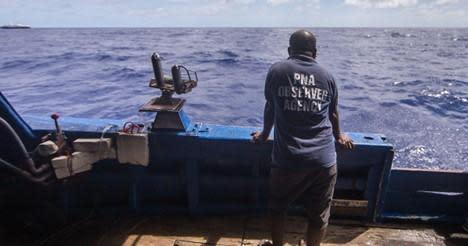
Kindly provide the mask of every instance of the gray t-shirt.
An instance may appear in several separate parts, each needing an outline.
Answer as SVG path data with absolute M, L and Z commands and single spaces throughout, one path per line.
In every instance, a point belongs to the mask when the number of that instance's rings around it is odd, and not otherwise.
M 336 85 L 333 76 L 323 68 L 311 57 L 303 55 L 295 55 L 286 60 L 273 64 L 269 70 L 265 84 L 265 99 L 274 107 L 274 143 L 272 157 L 273 165 L 281 167 L 296 168 L 317 165 L 329 167 L 336 163 L 336 153 L 331 123 L 329 118 L 330 112 L 336 108 L 338 94 Z

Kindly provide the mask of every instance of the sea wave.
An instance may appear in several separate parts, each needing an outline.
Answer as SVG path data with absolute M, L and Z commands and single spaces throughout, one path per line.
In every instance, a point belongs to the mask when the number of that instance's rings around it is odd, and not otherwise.
M 46 114 L 57 111 L 67 116 L 98 118 L 140 119 L 139 107 L 160 92 L 147 86 L 149 79 L 154 76 L 150 62 L 150 54 L 158 51 L 163 60 L 163 72 L 169 76 L 171 64 L 182 64 L 198 72 L 199 84 L 190 94 L 179 96 L 187 99 L 185 109 L 194 121 L 228 124 L 262 126 L 264 100 L 263 89 L 267 70 L 272 63 L 287 58 L 288 36 L 295 30 L 286 28 L 238 29 L 208 28 L 148 29 L 32 29 L 20 34 L 1 30 L 0 47 L 0 87 L 21 114 Z M 319 45 L 317 61 L 334 75 L 339 89 L 340 112 L 344 130 L 385 133 L 395 146 L 397 154 L 394 166 L 407 167 L 468 169 L 466 165 L 468 149 L 468 69 L 468 29 L 394 28 L 321 28 L 315 30 Z M 152 115 L 144 115 L 149 121 Z

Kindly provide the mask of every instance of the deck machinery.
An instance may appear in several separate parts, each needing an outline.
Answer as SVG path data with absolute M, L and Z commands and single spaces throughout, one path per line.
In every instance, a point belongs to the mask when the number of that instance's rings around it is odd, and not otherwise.
M 198 77 L 196 72 L 189 70 L 184 66 L 180 65 L 173 65 L 171 69 L 172 78 L 164 76 L 162 67 L 160 54 L 154 53 L 151 58 L 155 78 L 151 80 L 149 86 L 161 90 L 161 96 L 152 99 L 142 107 L 140 109 L 141 112 L 155 112 L 157 113 L 154 121 L 151 127 L 151 131 L 171 130 L 180 131 L 185 131 L 189 126 L 189 119 L 182 110 L 182 108 L 185 102 L 185 99 L 173 98 L 173 93 L 182 94 L 189 93 L 192 89 L 196 87 L 198 82 Z

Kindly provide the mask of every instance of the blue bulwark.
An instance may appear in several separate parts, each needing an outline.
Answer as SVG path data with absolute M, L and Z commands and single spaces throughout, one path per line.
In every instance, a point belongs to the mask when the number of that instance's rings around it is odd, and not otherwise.
M 85 206 L 80 210 L 86 210 L 86 204 L 104 212 L 131 212 L 147 214 L 169 213 L 216 214 L 265 214 L 267 210 L 268 178 L 272 145 L 272 138 L 266 144 L 252 144 L 250 133 L 260 129 L 255 127 L 244 127 L 197 123 L 191 123 L 185 132 L 159 131 L 149 133 L 150 165 L 146 167 L 120 164 L 112 160 L 103 161 L 94 165 L 93 170 L 88 174 L 81 175 L 79 189 L 69 183 L 63 197 L 69 200 L 66 204 L 74 209 L 68 209 L 72 215 L 79 212 L 79 204 Z M 338 149 L 338 161 L 339 175 L 335 191 L 335 199 L 340 201 L 333 214 L 349 217 L 358 217 L 373 221 L 380 220 L 393 157 L 393 147 L 382 134 L 348 133 L 355 143 L 355 150 L 349 151 Z M 98 137 L 103 128 L 111 124 L 124 124 L 120 121 L 111 120 L 77 119 L 63 117 L 60 122 L 70 138 L 87 137 Z M 29 120 L 46 123 L 48 119 L 41 120 L 37 117 L 28 117 Z M 301 211 L 300 202 L 292 206 L 292 211 Z M 38 133 L 44 133 L 47 129 L 38 130 Z M 360 204 L 357 212 L 355 204 Z M 106 135 L 112 137 L 114 132 Z M 353 205 L 348 208 L 346 204 Z
M 23 142 L 28 149 L 31 149 L 33 145 L 38 144 L 37 139 L 32 130 L 29 126 L 21 117 L 15 110 L 2 93 L 0 91 L 0 117 L 7 121 L 12 127 L 16 132 Z
M 461 171 L 451 170 L 428 170 L 400 168 L 391 170 L 391 182 L 388 186 L 388 190 L 384 207 L 384 213 L 383 217 L 386 219 L 421 219 L 427 221 L 451 221 L 459 223 L 463 223 L 465 218 L 464 216 L 468 211 L 468 173 Z

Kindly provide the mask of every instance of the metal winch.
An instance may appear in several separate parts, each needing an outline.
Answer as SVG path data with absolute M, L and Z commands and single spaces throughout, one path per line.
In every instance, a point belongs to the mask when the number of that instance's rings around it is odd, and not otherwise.
M 185 131 L 191 122 L 182 110 L 185 100 L 181 98 L 174 98 L 172 94 L 183 94 L 188 93 L 197 86 L 198 80 L 197 73 L 188 69 L 182 65 L 173 65 L 171 69 L 171 77 L 164 76 L 161 63 L 161 58 L 158 53 L 154 53 L 151 57 L 152 64 L 155 78 L 150 80 L 149 87 L 161 90 L 161 96 L 152 99 L 138 110 L 144 112 L 157 112 L 155 119 L 152 125 L 151 131 L 166 130 Z

